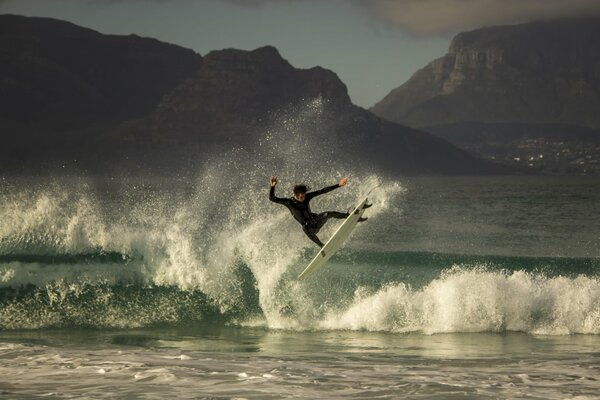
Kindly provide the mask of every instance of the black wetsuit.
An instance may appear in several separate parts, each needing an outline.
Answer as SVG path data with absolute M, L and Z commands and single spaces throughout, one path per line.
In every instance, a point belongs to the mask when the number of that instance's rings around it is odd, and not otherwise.
M 323 244 L 316 235 L 329 218 L 335 218 L 342 219 L 349 216 L 349 214 L 334 211 L 330 211 L 317 214 L 311 211 L 309 203 L 311 199 L 319 195 L 332 191 L 340 186 L 336 184 L 317 191 L 306 193 L 304 201 L 300 202 L 293 198 L 279 198 L 275 196 L 275 188 L 273 185 L 270 189 L 269 199 L 274 202 L 286 206 L 290 211 L 295 219 L 303 226 L 303 230 L 311 240 L 321 247 L 323 247 Z

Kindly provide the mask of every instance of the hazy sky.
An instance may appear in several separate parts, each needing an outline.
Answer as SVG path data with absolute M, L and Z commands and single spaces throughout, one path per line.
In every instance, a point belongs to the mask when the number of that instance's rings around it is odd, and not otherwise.
M 364 107 L 369 107 L 382 98 L 392 89 L 406 81 L 415 71 L 446 52 L 452 35 L 460 31 L 490 25 L 518 23 L 538 19 L 595 14 L 600 14 L 600 0 L 0 0 L 0 13 L 51 17 L 69 21 L 104 33 L 121 34 L 135 33 L 193 49 L 203 55 L 212 50 L 227 48 L 252 49 L 269 44 L 278 48 L 283 57 L 297 68 L 309 68 L 317 65 L 333 70 L 347 85 L 353 102 Z

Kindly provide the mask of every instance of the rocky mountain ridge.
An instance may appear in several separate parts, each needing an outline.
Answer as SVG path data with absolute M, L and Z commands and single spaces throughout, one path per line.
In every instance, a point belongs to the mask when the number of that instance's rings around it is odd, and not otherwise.
M 480 157 L 515 166 L 538 169 L 551 174 L 600 174 L 600 18 L 583 18 L 484 28 L 458 34 L 452 41 L 447 54 L 416 72 L 406 83 L 395 89 L 371 109 L 375 114 L 392 121 L 426 130 Z
M 306 142 L 309 134 L 318 148 L 328 149 L 317 161 L 330 162 L 322 157 L 344 159 L 349 166 L 362 162 L 379 171 L 392 174 L 468 174 L 505 172 L 503 168 L 480 160 L 429 134 L 385 121 L 351 103 L 345 86 L 334 73 L 319 67 L 304 70 L 295 68 L 282 58 L 275 48 L 268 46 L 251 51 L 229 49 L 212 52 L 203 57 L 190 50 L 139 37 L 105 35 L 67 23 L 50 19 L 0 16 L 0 64 L 0 103 L 6 105 L 16 98 L 15 106 L 3 108 L 0 117 L 3 145 L 0 149 L 0 168 L 5 171 L 53 171 L 57 168 L 95 173 L 108 170 L 112 172 L 126 171 L 180 173 L 185 169 L 192 172 L 222 149 L 243 148 L 250 152 L 260 146 L 260 138 L 267 132 L 282 137 L 280 141 Z M 313 117 L 303 119 L 298 117 L 309 104 L 319 104 Z M 285 126 L 286 120 L 297 120 L 293 131 Z
M 593 128 L 600 128 L 600 114 L 596 112 L 600 107 L 600 18 L 528 23 L 519 25 L 483 28 L 457 35 L 452 41 L 447 54 L 418 71 L 403 85 L 394 90 L 372 108 L 374 113 L 392 121 L 418 127 L 474 121 L 494 123 L 506 122 L 541 123 L 560 123 L 587 126 Z

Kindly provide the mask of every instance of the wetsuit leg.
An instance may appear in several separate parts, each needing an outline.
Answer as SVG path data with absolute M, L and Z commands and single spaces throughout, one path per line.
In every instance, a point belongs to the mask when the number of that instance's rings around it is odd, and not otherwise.
M 350 215 L 348 213 L 344 213 L 333 211 L 329 211 L 318 214 L 308 223 L 303 226 L 303 230 L 308 237 L 314 242 L 321 247 L 325 246 L 316 235 L 326 222 L 331 218 L 343 219 L 348 217 Z
M 343 219 L 347 218 L 349 215 L 348 213 L 344 213 L 333 211 L 327 211 L 329 212 L 325 212 L 318 214 L 313 223 L 313 226 L 317 229 L 317 233 L 330 218 Z
M 303 225 L 303 230 L 308 237 L 315 243 L 320 247 L 323 247 L 324 245 L 316 235 L 317 231 L 318 233 L 318 228 L 316 231 L 313 227 L 305 225 L 304 227 Z

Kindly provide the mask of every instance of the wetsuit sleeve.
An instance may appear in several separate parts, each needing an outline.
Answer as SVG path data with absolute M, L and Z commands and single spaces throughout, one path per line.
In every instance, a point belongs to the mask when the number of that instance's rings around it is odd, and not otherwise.
M 318 191 L 310 192 L 305 195 L 305 200 L 309 200 L 315 197 L 329 192 L 340 187 L 339 184 L 334 184 L 336 185 L 329 186 L 319 190 Z
M 269 200 L 276 203 L 281 204 L 287 204 L 287 199 L 275 197 L 275 186 L 271 186 L 270 189 L 269 196 Z

